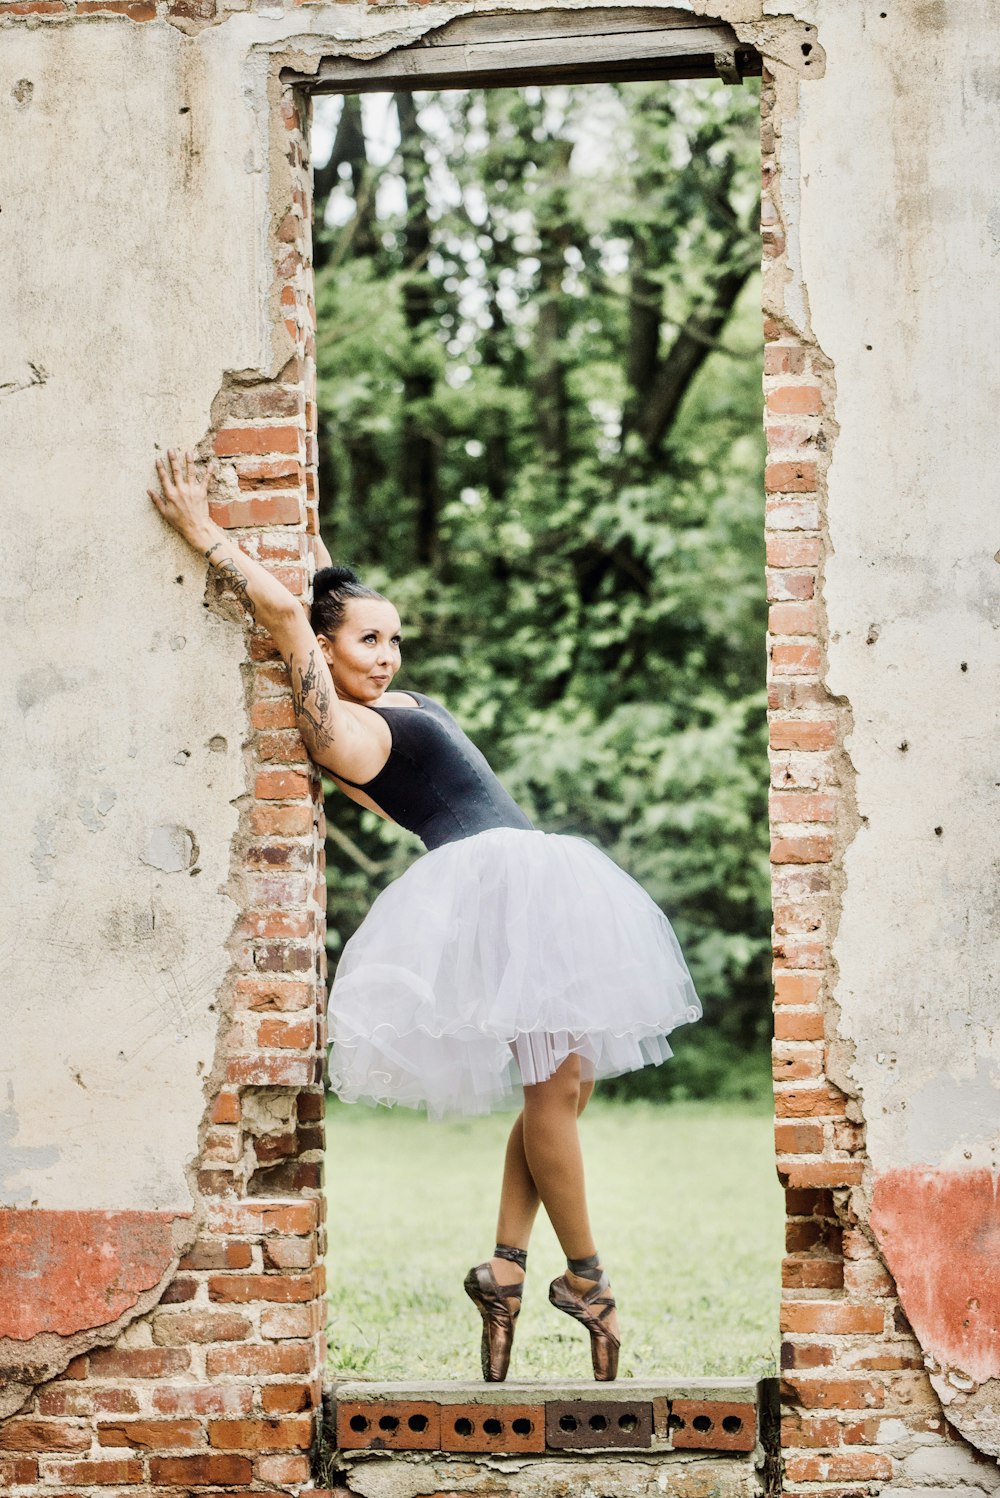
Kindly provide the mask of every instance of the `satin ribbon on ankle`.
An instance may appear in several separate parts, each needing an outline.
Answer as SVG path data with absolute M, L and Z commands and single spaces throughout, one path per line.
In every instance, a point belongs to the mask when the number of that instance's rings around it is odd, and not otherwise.
M 494 1250 L 494 1257 L 504 1259 L 514 1263 L 519 1266 L 522 1270 L 526 1270 L 527 1250 L 503 1244 L 497 1243 Z

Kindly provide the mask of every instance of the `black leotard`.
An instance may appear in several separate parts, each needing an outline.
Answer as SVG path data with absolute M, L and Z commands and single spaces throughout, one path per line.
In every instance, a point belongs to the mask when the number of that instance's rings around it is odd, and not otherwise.
M 336 779 L 367 793 L 391 819 L 418 835 L 429 850 L 493 827 L 510 827 L 533 830 L 533 824 L 501 784 L 486 759 L 443 705 L 418 692 L 406 691 L 418 704 L 418 709 L 375 705 L 370 710 L 390 715 L 387 719 L 391 737 L 390 757 L 383 768 L 369 781 L 361 785 L 337 774 Z

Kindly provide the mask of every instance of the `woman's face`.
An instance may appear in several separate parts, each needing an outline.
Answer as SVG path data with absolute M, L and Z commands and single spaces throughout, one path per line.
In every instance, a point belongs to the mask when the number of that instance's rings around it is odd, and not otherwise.
M 332 639 L 322 635 L 320 642 L 339 697 L 367 705 L 375 701 L 389 688 L 401 665 L 401 626 L 397 612 L 391 603 L 380 599 L 356 598 L 347 600 L 344 621 Z

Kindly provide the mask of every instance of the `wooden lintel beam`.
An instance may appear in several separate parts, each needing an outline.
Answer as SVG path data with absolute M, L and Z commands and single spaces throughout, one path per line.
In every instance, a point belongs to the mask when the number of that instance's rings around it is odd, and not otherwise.
M 433 90 L 473 87 L 518 86 L 530 83 L 612 81 L 718 76 L 731 83 L 760 72 L 760 56 L 740 44 L 731 28 L 721 23 L 705 23 L 685 12 L 635 8 L 614 10 L 603 8 L 503 13 L 465 16 L 379 58 L 361 61 L 347 57 L 323 58 L 315 75 L 297 75 L 288 70 L 283 76 L 318 93 L 363 93 L 404 88 Z

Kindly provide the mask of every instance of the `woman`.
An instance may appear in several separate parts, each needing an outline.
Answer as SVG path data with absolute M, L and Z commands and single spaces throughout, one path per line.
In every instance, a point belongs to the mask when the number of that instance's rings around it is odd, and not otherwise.
M 342 1099 L 425 1105 L 432 1114 L 484 1112 L 518 1093 L 524 1098 L 506 1149 L 495 1253 L 468 1272 L 464 1287 L 482 1315 L 482 1375 L 490 1382 L 506 1378 L 533 1220 L 543 1204 L 567 1258 L 567 1271 L 550 1284 L 549 1300 L 587 1327 L 595 1379 L 615 1379 L 620 1345 L 615 1305 L 589 1223 L 577 1122 L 597 1079 L 666 1059 L 668 1031 L 701 1015 L 701 1008 L 670 923 L 639 885 L 585 839 L 536 831 L 447 710 L 424 694 L 389 690 L 401 663 L 401 627 L 395 607 L 346 568 L 325 567 L 316 575 L 311 619 L 291 593 L 208 517 L 208 474 L 198 476 L 191 452 L 156 464 L 162 492 L 147 491 L 162 516 L 224 577 L 250 617 L 266 629 L 289 667 L 296 720 L 310 754 L 355 802 L 418 833 L 429 850 L 379 896 L 342 955 L 330 994 L 331 1077 Z

